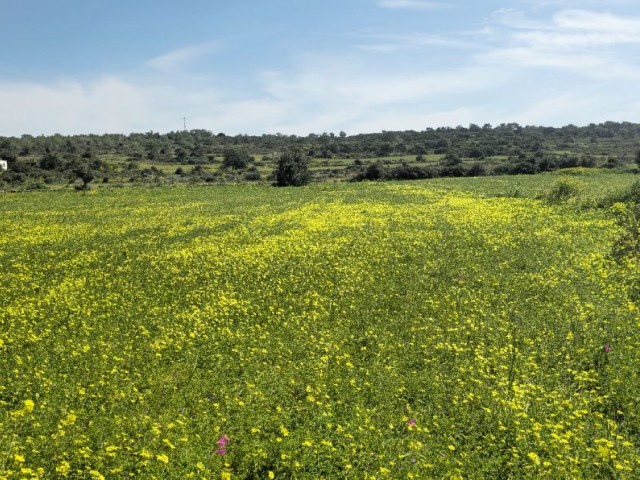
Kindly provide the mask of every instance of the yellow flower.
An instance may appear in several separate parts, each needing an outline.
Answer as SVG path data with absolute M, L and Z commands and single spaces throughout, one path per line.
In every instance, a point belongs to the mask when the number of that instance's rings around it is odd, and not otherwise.
M 23 406 L 22 408 L 15 411 L 11 412 L 12 415 L 18 416 L 22 416 L 26 414 L 26 413 L 30 413 L 34 410 L 35 404 L 33 400 L 29 399 L 23 401 Z
M 66 476 L 70 470 L 70 463 L 66 461 L 62 461 L 56 468 L 56 473 L 63 476 Z
M 231 480 L 232 477 L 230 472 L 222 472 L 221 475 L 221 480 Z
M 142 449 L 139 453 L 139 455 L 143 458 L 151 458 L 153 454 L 146 449 Z
M 23 401 L 24 404 L 23 409 L 24 412 L 29 413 L 33 411 L 34 409 L 35 404 L 33 400 L 29 399 Z
M 25 462 L 25 458 L 23 455 L 15 454 L 14 457 L 14 461 L 17 463 L 23 463 Z
M 535 453 L 533 452 L 529 452 L 527 455 L 530 460 L 536 465 L 540 465 L 540 460 L 539 456 Z
M 273 471 L 269 471 L 268 474 L 268 478 L 270 479 L 274 479 L 275 477 L 275 475 Z
M 163 454 L 159 454 L 155 456 L 157 460 L 166 464 L 169 462 L 169 459 L 167 455 Z

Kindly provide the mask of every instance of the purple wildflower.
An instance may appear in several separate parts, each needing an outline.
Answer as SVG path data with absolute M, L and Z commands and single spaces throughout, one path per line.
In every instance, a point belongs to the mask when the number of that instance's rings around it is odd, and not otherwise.
M 219 448 L 215 451 L 215 454 L 220 455 L 224 455 L 228 452 L 226 452 L 226 447 L 229 442 L 230 442 L 230 438 L 228 436 L 224 435 L 223 435 L 216 442 Z

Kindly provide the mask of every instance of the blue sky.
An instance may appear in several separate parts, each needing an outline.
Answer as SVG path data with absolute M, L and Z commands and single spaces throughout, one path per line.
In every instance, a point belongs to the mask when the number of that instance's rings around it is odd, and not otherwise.
M 428 127 L 510 122 L 556 126 L 607 121 L 640 121 L 640 3 L 636 0 L 322 0 L 238 0 L 232 3 L 213 0 L 55 0 L 0 0 L 3 23 L 0 39 L 0 135 L 157 132 L 180 130 L 185 116 L 188 129 L 206 129 L 214 132 L 259 134 L 266 133 L 299 134 L 345 131 L 349 134 L 387 130 L 423 130 Z

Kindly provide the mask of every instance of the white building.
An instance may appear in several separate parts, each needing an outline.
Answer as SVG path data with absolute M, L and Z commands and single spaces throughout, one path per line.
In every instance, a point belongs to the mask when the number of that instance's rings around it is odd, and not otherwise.
M 0 171 L 5 171 L 9 168 L 8 167 L 7 161 L 3 160 L 0 160 Z

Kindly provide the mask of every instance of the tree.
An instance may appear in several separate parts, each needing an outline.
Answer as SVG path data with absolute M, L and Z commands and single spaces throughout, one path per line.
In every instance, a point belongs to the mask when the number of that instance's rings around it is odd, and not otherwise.
M 640 151 L 639 149 L 636 153 L 635 159 L 635 163 L 640 167 Z
M 63 163 L 61 159 L 54 153 L 47 149 L 45 155 L 40 159 L 39 164 L 40 168 L 46 170 L 53 170 L 62 167 Z
M 367 168 L 364 173 L 364 178 L 368 180 L 377 180 L 383 178 L 385 173 L 383 164 L 380 162 L 371 163 Z
M 277 186 L 301 186 L 309 183 L 311 177 L 308 168 L 308 162 L 307 158 L 303 156 L 300 150 L 296 149 L 289 149 L 281 154 L 274 170 L 274 175 Z
M 90 182 L 95 178 L 95 172 L 85 163 L 80 163 L 75 165 L 72 171 L 74 176 L 82 181 L 82 185 L 76 187 L 77 190 L 88 190 Z
M 230 168 L 236 170 L 244 169 L 248 164 L 250 160 L 250 156 L 244 148 L 235 148 L 229 147 L 224 150 L 222 166 L 224 168 Z

